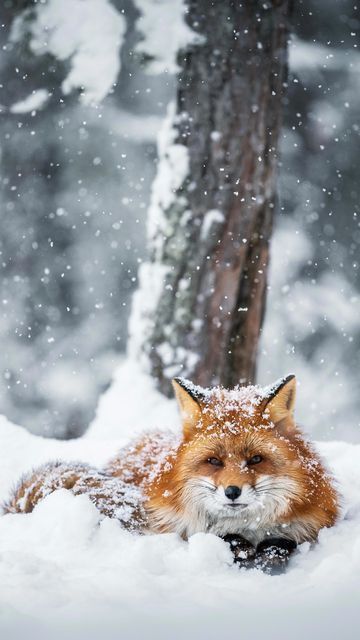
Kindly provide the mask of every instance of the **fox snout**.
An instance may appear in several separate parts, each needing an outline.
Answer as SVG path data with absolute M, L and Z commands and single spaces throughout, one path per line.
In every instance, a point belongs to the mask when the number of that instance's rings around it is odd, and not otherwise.
M 225 495 L 229 500 L 234 501 L 241 495 L 241 488 L 235 485 L 228 485 L 224 490 Z

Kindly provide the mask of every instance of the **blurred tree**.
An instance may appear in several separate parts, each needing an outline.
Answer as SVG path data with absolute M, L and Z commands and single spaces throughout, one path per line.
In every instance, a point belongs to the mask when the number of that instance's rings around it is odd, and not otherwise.
M 170 99 L 164 78 L 145 78 L 132 52 L 139 37 L 135 32 L 135 10 L 130 0 L 96 0 L 91 2 L 55 0 L 40 3 L 5 0 L 0 6 L 1 83 L 0 88 L 0 205 L 2 220 L 0 243 L 0 341 L 2 348 L 0 367 L 0 413 L 39 434 L 66 438 L 81 435 L 94 415 L 99 395 L 110 382 L 113 370 L 125 348 L 130 297 L 135 286 L 138 261 L 144 250 L 144 221 L 148 192 L 154 174 L 155 132 L 165 107 L 157 104 Z M 104 42 L 100 52 L 94 44 L 96 62 L 104 55 L 109 37 L 103 23 L 105 10 L 111 13 L 107 28 L 112 34 L 114 18 L 127 25 L 111 58 L 122 68 L 115 88 L 110 81 L 109 94 L 101 103 L 84 104 L 82 86 L 75 86 L 70 94 L 64 91 L 64 84 L 81 57 L 83 75 L 76 74 L 79 84 L 89 79 L 91 90 L 105 73 L 96 70 L 90 44 L 94 31 Z M 73 43 L 68 59 L 56 52 L 34 48 L 32 41 L 51 43 L 57 28 L 60 34 L 55 40 L 66 48 Z M 80 50 L 84 41 L 87 51 L 81 56 L 71 55 L 76 43 Z M 84 13 L 81 30 L 76 28 L 75 11 Z M 55 26 L 47 30 L 44 14 Z M 106 71 L 112 66 L 106 58 Z M 83 40 L 76 41 L 78 32 Z
M 141 349 L 163 393 L 170 393 L 170 379 L 175 375 L 184 375 L 203 385 L 219 383 L 229 386 L 254 381 L 258 340 L 264 314 L 269 245 L 276 198 L 276 177 L 278 143 L 287 73 L 287 48 L 290 0 L 217 3 L 209 3 L 205 0 L 188 0 L 187 23 L 199 37 L 179 53 L 176 113 L 160 141 L 160 164 L 154 186 L 150 222 L 151 262 L 142 266 L 140 278 L 141 285 L 134 313 L 134 333 L 139 333 L 139 321 L 143 323 Z
M 270 95 L 272 55 L 277 49 L 268 39 L 285 40 L 278 21 L 285 5 L 267 2 L 232 8 L 232 3 L 186 3 L 190 13 L 185 27 L 183 0 L 4 0 L 0 3 L 1 29 L 0 139 L 1 155 L 0 205 L 2 218 L 0 277 L 0 341 L 3 349 L 0 370 L 0 412 L 37 433 L 67 437 L 81 433 L 93 417 L 99 394 L 106 386 L 126 344 L 126 324 L 138 266 L 146 253 L 144 229 L 149 187 L 155 168 L 154 136 L 165 105 L 172 96 L 175 54 L 190 36 L 192 43 L 179 58 L 177 112 L 160 139 L 160 161 L 150 216 L 151 262 L 143 267 L 135 317 L 147 321 L 144 327 L 132 323 L 133 344 L 142 336 L 141 350 L 167 390 L 169 378 L 181 371 L 191 377 L 202 357 L 211 375 L 212 359 L 224 354 L 212 379 L 228 380 L 225 364 L 234 371 L 234 383 L 242 373 L 232 366 L 240 361 L 245 343 L 255 355 L 266 273 L 258 263 L 266 260 L 267 237 L 270 233 L 280 95 Z M 273 272 L 258 377 L 265 381 L 294 369 L 302 381 L 305 417 L 308 425 L 308 397 L 315 396 L 325 420 L 319 421 L 319 436 L 326 429 L 353 437 L 359 414 L 358 380 L 360 332 L 356 324 L 359 280 L 360 226 L 358 148 L 360 132 L 358 75 L 360 8 L 349 0 L 298 0 L 294 5 L 288 102 L 281 137 L 280 206 L 277 234 L 271 241 Z M 96 105 L 84 101 L 96 89 Z M 210 353 L 205 353 L 209 329 L 212 337 Z M 255 237 L 263 215 L 262 239 Z M 259 183 L 264 175 L 267 181 L 266 195 Z M 265 141 L 265 126 L 274 139 Z M 250 307 L 248 316 L 236 308 Z M 201 35 L 207 35 L 208 45 L 201 44 Z M 247 303 L 252 287 L 256 298 Z M 337 396 L 336 408 L 327 399 Z M 314 424 L 318 419 L 318 409 L 312 413 Z M 275 107 L 264 111 L 266 100 Z M 344 428 L 344 408 L 349 426 Z M 261 249 L 265 258 L 254 258 Z M 253 322 L 253 334 L 245 341 Z

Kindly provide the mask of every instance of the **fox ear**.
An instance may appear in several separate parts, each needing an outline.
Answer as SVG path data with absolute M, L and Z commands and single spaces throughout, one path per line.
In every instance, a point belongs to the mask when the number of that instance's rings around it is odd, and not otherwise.
M 293 417 L 295 403 L 296 389 L 296 377 L 292 374 L 274 383 L 272 386 L 268 387 L 262 410 L 269 412 L 272 422 L 277 426 L 288 432 L 295 428 Z
M 200 387 L 195 385 L 185 378 L 177 377 L 172 380 L 172 383 L 177 401 L 179 406 L 183 427 L 183 432 L 185 437 L 190 437 L 199 421 L 201 417 L 201 402 L 205 400 L 205 391 Z

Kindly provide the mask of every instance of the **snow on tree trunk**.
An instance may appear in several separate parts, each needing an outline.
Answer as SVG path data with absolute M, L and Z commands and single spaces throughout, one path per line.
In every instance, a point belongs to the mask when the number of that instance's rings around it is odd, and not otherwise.
M 287 47 L 290 0 L 210 3 L 205 0 L 189 0 L 186 20 L 199 37 L 180 52 L 176 107 L 170 115 L 159 139 L 159 166 L 153 189 L 149 218 L 150 260 L 140 268 L 140 286 L 135 298 L 131 326 L 131 350 L 144 358 L 160 389 L 167 395 L 170 391 L 170 378 L 181 373 L 201 385 L 221 383 L 227 386 L 254 381 L 257 347 L 264 314 L 270 239 L 276 199 L 276 171 L 278 160 L 278 144 L 287 71 Z

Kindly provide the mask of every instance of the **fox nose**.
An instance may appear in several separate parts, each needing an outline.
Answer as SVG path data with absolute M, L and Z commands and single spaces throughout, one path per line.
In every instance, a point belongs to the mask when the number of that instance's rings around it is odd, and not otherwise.
M 224 492 L 226 497 L 231 500 L 236 500 L 241 494 L 241 489 L 237 486 L 231 485 L 227 487 L 226 488 Z

